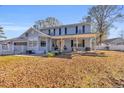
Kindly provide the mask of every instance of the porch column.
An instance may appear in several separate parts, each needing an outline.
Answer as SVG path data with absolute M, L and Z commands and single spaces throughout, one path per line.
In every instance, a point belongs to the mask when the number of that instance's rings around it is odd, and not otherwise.
M 96 52 L 96 38 L 95 36 L 94 43 L 95 43 L 94 45 L 94 49 Z
M 52 51 L 52 40 L 50 38 L 50 42 L 49 40 L 50 43 L 49 48 L 50 46 L 50 51 Z
M 48 51 L 48 38 L 46 38 L 46 54 Z
M 76 52 L 78 49 L 78 38 L 76 38 Z
M 15 46 L 13 41 L 12 43 L 12 53 L 15 54 L 15 51 L 14 46 Z
M 91 37 L 90 39 L 90 47 L 92 51 L 93 49 L 93 42 L 92 44 L 93 41 Z
M 62 47 L 63 51 L 64 50 L 65 42 L 65 40 L 63 40 Z
M 62 39 L 61 37 L 60 46 L 60 52 L 62 52 Z

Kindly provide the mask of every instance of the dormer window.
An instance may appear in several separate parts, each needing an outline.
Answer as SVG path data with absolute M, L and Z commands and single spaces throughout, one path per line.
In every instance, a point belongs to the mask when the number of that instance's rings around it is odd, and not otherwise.
M 25 36 L 28 37 L 28 33 L 25 33 Z

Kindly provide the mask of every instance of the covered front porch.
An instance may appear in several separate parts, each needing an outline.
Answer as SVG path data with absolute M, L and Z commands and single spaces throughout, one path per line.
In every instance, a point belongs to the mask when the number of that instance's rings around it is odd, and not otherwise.
M 94 34 L 82 34 L 78 35 L 72 35 L 60 36 L 56 36 L 52 37 L 52 44 L 51 51 L 67 52 L 78 51 L 82 51 L 89 50 L 87 51 L 94 50 L 95 50 L 96 42 L 95 38 L 96 40 L 96 35 Z

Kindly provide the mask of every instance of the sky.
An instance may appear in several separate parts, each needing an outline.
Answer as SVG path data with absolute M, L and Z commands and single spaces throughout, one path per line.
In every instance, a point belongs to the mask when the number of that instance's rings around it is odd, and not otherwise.
M 47 5 L 49 6 L 45 5 L 27 5 L 28 6 L 20 5 L 11 5 L 7 6 L 0 6 L 0 25 L 4 28 L 5 34 L 5 35 L 8 39 L 10 38 L 14 38 L 19 36 L 23 33 L 33 25 L 34 25 L 34 22 L 38 20 L 44 19 L 51 16 L 57 18 L 59 20 L 64 24 L 77 23 L 81 21 L 82 17 L 83 17 L 87 16 L 88 10 L 88 9 L 93 6 L 83 5 Z M 124 29 L 124 23 L 116 23 L 116 28 L 112 29 L 111 29 L 110 33 L 109 38 L 114 38 L 119 36 L 119 31 Z M 123 12 L 124 14 L 124 11 Z

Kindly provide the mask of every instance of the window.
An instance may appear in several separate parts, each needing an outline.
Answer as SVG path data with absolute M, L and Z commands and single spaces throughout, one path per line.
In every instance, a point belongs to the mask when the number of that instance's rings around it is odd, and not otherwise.
M 27 42 L 15 42 L 14 45 L 27 45 Z
M 8 50 L 8 45 L 7 44 L 3 44 L 2 46 L 2 50 Z
M 53 42 L 52 47 L 54 47 L 55 46 Z
M 67 35 L 67 28 L 65 26 L 65 35 Z
M 85 40 L 82 40 L 82 47 L 85 47 Z
M 29 47 L 33 47 L 37 46 L 37 41 L 29 41 Z
M 75 46 L 74 45 L 74 43 L 72 39 L 71 41 L 71 47 Z
M 55 28 L 54 30 L 54 37 L 55 35 Z
M 49 28 L 48 33 L 50 36 L 50 30 Z
M 28 37 L 28 33 L 25 33 L 25 36 Z
M 61 35 L 61 28 L 59 28 L 59 35 Z
M 46 41 L 41 41 L 41 47 L 46 47 Z
M 36 33 L 33 31 L 31 31 L 32 36 L 34 34 Z
M 76 35 L 78 32 L 78 26 L 76 26 Z
M 85 32 L 85 26 L 82 26 L 82 30 L 84 34 Z

